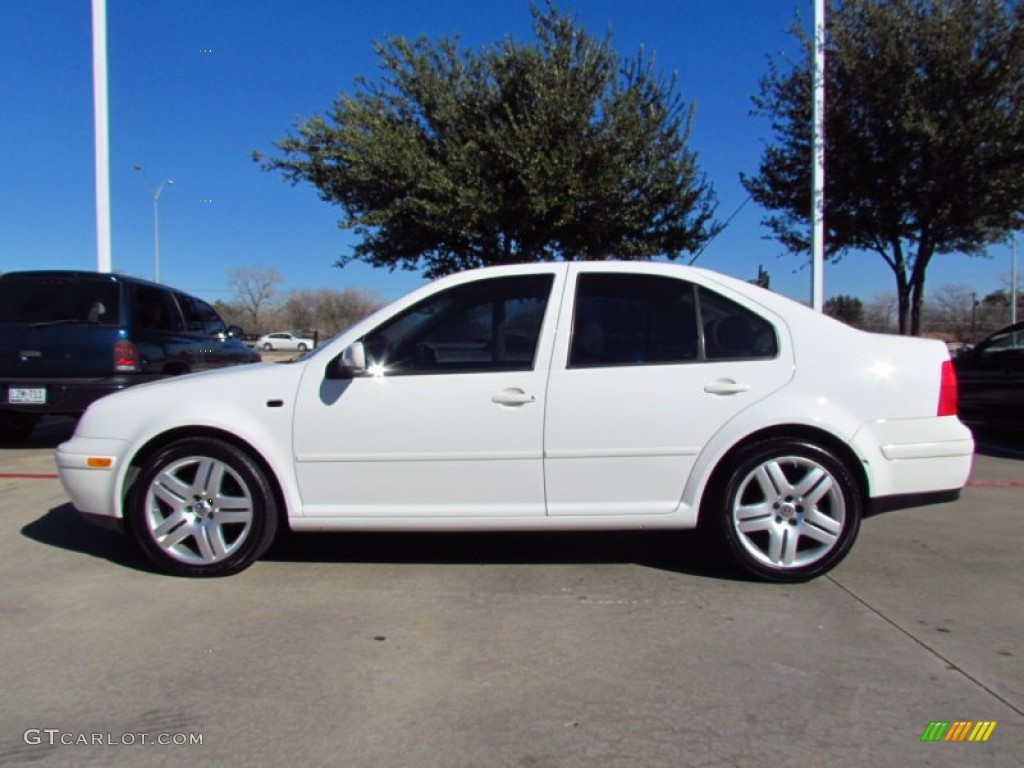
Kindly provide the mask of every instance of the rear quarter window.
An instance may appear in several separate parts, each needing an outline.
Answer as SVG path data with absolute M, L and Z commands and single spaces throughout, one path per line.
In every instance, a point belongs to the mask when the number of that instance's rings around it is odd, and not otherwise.
M 699 291 L 701 319 L 704 335 L 705 356 L 707 360 L 750 359 L 763 359 L 776 357 L 778 353 L 778 341 L 774 327 L 763 318 L 737 303 L 702 287 Z

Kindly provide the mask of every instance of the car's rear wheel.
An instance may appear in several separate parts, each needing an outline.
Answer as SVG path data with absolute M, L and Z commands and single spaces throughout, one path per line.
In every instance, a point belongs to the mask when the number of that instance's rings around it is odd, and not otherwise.
M 270 342 L 265 342 L 263 345 L 263 349 L 266 351 L 272 351 L 274 347 L 273 346 Z
M 222 440 L 204 437 L 182 439 L 167 446 L 145 462 L 129 497 L 127 512 L 133 534 L 146 554 L 162 569 L 175 575 L 192 576 L 221 576 L 237 573 L 250 565 L 270 547 L 276 533 L 278 512 L 275 497 L 265 473 L 247 453 Z
M 20 443 L 26 441 L 34 429 L 40 418 L 39 414 L 34 414 L 15 411 L 0 411 L 0 442 L 13 443 Z
M 771 581 L 803 581 L 828 572 L 847 555 L 857 535 L 863 508 L 862 491 L 844 462 L 828 450 L 812 443 L 786 439 L 773 439 L 743 450 L 729 466 L 729 474 L 709 498 L 711 506 L 705 508 L 711 532 L 735 564 L 746 573 Z

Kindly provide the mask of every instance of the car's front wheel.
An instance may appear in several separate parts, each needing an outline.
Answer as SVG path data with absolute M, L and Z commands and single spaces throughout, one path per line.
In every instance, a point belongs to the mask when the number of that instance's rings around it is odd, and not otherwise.
M 198 437 L 179 440 L 165 447 L 145 462 L 128 499 L 127 513 L 133 534 L 146 554 L 162 569 L 172 574 L 186 576 L 221 576 L 237 573 L 250 565 L 270 547 L 276 533 L 278 512 L 275 496 L 263 470 L 248 454 L 230 443 L 214 438 Z
M 746 573 L 771 581 L 802 581 L 824 574 L 838 564 L 848 553 L 858 533 L 863 505 L 861 489 L 843 461 L 821 446 L 799 440 L 773 439 L 745 449 L 730 464 L 728 475 L 712 493 L 703 512 L 711 532 L 735 564 Z
M 266 351 L 272 351 L 274 348 L 271 342 L 265 342 L 263 345 L 263 349 Z

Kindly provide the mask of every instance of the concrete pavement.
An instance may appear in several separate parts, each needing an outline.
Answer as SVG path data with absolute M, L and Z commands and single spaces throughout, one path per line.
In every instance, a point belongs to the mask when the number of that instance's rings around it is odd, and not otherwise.
M 693 535 L 672 533 L 553 535 L 310 535 L 286 537 L 258 564 L 236 577 L 199 582 L 154 574 L 129 541 L 79 521 L 52 475 L 52 448 L 70 426 L 50 423 L 26 449 L 0 448 L 0 764 L 44 766 L 174 765 L 715 767 L 720 766 L 1019 766 L 1024 749 L 1024 453 L 1011 443 L 986 444 L 960 502 L 869 517 L 849 558 L 828 577 L 798 586 L 766 585 L 733 579 Z M 986 743 L 920 742 L 930 721 L 997 721 Z M 203 743 L 148 744 L 159 737 L 194 739 Z

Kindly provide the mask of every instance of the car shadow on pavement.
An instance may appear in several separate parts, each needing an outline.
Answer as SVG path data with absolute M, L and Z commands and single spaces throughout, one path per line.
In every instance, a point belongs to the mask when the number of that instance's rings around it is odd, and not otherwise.
M 23 527 L 20 532 L 27 538 L 41 544 L 106 560 L 117 565 L 136 570 L 152 573 L 158 572 L 139 551 L 132 539 L 119 533 L 90 524 L 81 517 L 69 502 L 49 510 L 45 515 Z
M 297 533 L 288 532 L 280 536 L 263 559 L 281 562 L 424 564 L 511 564 L 520 565 L 585 564 L 634 564 L 656 569 L 716 579 L 743 579 L 726 565 L 725 560 L 705 538 L 692 531 L 608 531 L 604 532 L 478 532 Z
M 671 531 L 424 533 L 393 532 L 383 533 L 296 533 L 285 530 L 262 559 L 277 562 L 312 563 L 333 563 L 436 564 L 440 565 L 487 564 L 540 565 L 565 564 L 633 564 L 656 569 L 719 580 L 748 580 L 728 567 L 724 558 L 701 536 L 691 531 Z M 70 502 L 50 509 L 46 514 L 20 529 L 23 536 L 40 544 L 106 560 L 129 569 L 151 573 L 161 573 L 144 556 L 130 537 L 93 525 L 82 519 Z

